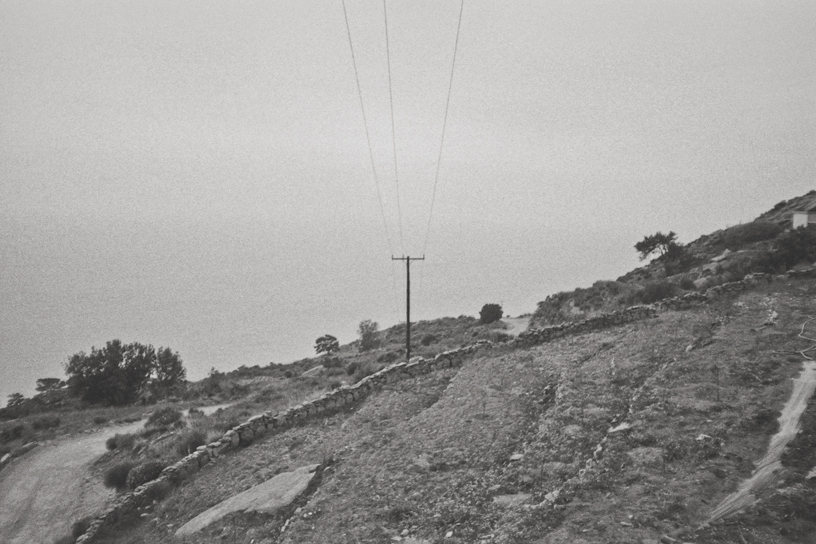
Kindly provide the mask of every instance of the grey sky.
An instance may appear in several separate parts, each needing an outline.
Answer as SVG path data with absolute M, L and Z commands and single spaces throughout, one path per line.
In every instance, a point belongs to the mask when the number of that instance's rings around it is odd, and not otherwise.
M 112 339 L 169 345 L 180 352 L 195 379 L 211 368 L 283 362 L 310 354 L 315 337 L 328 332 L 352 341 L 357 322 L 368 317 L 388 326 L 402 319 L 404 269 L 390 262 L 391 253 L 420 254 L 425 239 L 459 5 L 458 1 L 388 1 L 403 240 L 400 244 L 394 177 L 382 2 L 346 0 L 391 243 L 387 243 L 367 150 L 340 0 L 228 2 L 0 1 L 0 403 L 14 390 L 31 394 L 35 378 L 62 375 L 60 364 L 71 354 Z M 549 293 L 618 276 L 638 264 L 632 245 L 645 234 L 674 229 L 683 242 L 720 227 L 751 219 L 777 202 L 816 187 L 813 143 L 816 139 L 816 3 L 775 1 L 465 1 L 445 144 L 425 264 L 416 264 L 414 314 L 418 319 L 477 312 L 484 302 L 502 302 L 511 314 L 529 311 Z

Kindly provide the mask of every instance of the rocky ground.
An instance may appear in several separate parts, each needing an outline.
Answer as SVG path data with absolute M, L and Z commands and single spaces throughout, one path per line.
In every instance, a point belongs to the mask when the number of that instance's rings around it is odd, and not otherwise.
M 816 437 L 816 416 L 811 405 L 805 413 L 803 431 L 785 452 L 782 472 L 749 511 L 699 529 L 720 502 L 751 474 L 777 428 L 776 419 L 791 392 L 791 379 L 801 371 L 807 342 L 797 335 L 813 308 L 813 281 L 777 282 L 694 310 L 664 312 L 656 319 L 574 337 L 523 350 L 500 347 L 466 362 L 463 366 L 393 383 L 352 409 L 271 436 L 213 462 L 140 517 L 120 525 L 101 541 L 120 544 L 171 542 L 176 529 L 202 511 L 281 472 L 316 462 L 326 467 L 317 482 L 290 507 L 272 516 L 238 514 L 223 519 L 187 541 L 266 544 L 387 542 L 424 543 L 514 542 L 553 543 L 672 542 L 807 542 L 816 529 L 812 514 L 816 493 L 808 475 L 816 462 L 811 446 Z

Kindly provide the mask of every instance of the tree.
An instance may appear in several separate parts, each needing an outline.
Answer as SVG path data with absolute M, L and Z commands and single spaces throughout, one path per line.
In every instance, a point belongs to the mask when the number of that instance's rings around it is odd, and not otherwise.
M 482 308 L 480 312 L 480 322 L 483 324 L 488 324 L 497 321 L 501 319 L 503 315 L 503 311 L 501 306 L 497 304 L 485 304 Z
M 330 354 L 339 349 L 339 343 L 336 337 L 327 334 L 316 339 L 315 345 L 315 349 L 317 354 L 325 353 Z
M 13 393 L 8 396 L 7 408 L 11 408 L 19 406 L 25 402 L 26 398 L 20 393 Z
M 169 348 L 163 348 L 161 346 L 156 354 L 155 369 L 155 381 L 159 387 L 165 390 L 169 390 L 184 382 L 186 378 L 186 371 L 180 358 L 178 352 L 174 352 Z
M 645 259 L 654 252 L 659 252 L 661 256 L 669 252 L 674 250 L 675 247 L 679 247 L 676 241 L 677 234 L 671 231 L 667 235 L 660 232 L 650 236 L 645 236 L 644 239 L 637 243 L 634 247 L 639 252 L 641 261 Z
M 160 348 L 158 354 L 152 345 L 144 345 L 137 343 L 124 345 L 118 340 L 113 340 L 106 343 L 105 347 L 100 349 L 92 347 L 90 355 L 80 351 L 71 357 L 65 367 L 71 393 L 93 404 L 125 405 L 135 401 L 140 391 L 148 385 L 154 377 L 157 384 L 166 389 L 182 381 L 186 373 L 178 356 L 168 348 Z
M 375 348 L 379 346 L 378 331 L 378 324 L 371 320 L 365 320 L 360 322 L 358 329 L 358 332 L 360 336 L 360 351 L 367 351 Z
M 41 378 L 36 381 L 36 391 L 41 392 L 47 392 L 58 389 L 65 385 L 64 381 L 58 378 Z

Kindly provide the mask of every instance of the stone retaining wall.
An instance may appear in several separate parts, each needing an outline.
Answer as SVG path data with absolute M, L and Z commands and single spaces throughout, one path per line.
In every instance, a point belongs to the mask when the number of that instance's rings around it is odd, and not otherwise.
M 561 337 L 609 328 L 631 322 L 650 318 L 656 316 L 656 309 L 652 306 L 634 306 L 620 311 L 607 313 L 580 321 L 563 323 L 558 325 L 540 328 L 532 328 L 520 334 L 514 341 L 515 345 L 526 347 L 548 342 Z

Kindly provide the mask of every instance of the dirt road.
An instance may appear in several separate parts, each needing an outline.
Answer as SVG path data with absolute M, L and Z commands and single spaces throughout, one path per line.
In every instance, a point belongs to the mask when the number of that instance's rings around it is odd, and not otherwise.
M 141 421 L 131 424 L 106 428 L 91 434 L 67 437 L 39 447 L 18 459 L 0 473 L 0 540 L 5 544 L 41 543 L 48 544 L 70 532 L 73 522 L 85 516 L 99 513 L 113 492 L 105 488 L 101 481 L 92 478 L 89 468 L 92 462 L 106 451 L 105 440 L 116 433 L 137 432 L 145 423 Z
M 90 467 L 93 462 L 106 451 L 105 441 L 115 434 L 135 433 L 143 429 L 145 420 L 129 424 L 107 427 L 91 434 L 66 437 L 39 447 L 15 461 L 0 473 L 0 544 L 26 544 L 37 543 L 50 544 L 55 540 L 70 533 L 72 524 L 83 517 L 100 513 L 109 498 L 114 496 L 115 492 L 106 488 L 98 478 L 92 477 Z M 198 408 L 208 416 L 218 409 L 232 406 L 230 404 Z

